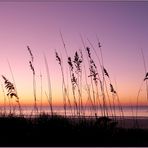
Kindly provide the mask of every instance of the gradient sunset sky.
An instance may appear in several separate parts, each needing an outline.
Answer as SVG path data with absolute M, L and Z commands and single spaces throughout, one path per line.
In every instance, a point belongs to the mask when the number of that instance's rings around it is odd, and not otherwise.
M 48 103 L 44 93 L 47 89 L 46 74 L 45 66 L 43 56 L 43 52 L 46 56 L 48 61 L 51 78 L 52 91 L 53 95 L 53 101 L 57 104 L 62 102 L 62 93 L 61 89 L 62 81 L 59 65 L 55 58 L 55 49 L 62 54 L 62 58 L 65 59 L 65 67 L 66 65 L 66 57 L 59 32 L 61 29 L 69 55 L 72 56 L 76 50 L 84 48 L 83 47 L 79 34 L 81 33 L 87 45 L 90 46 L 86 39 L 88 38 L 96 48 L 97 46 L 96 34 L 97 34 L 101 42 L 105 66 L 110 74 L 113 83 L 117 82 L 117 88 L 122 104 L 136 103 L 136 98 L 140 85 L 143 80 L 145 75 L 142 58 L 140 50 L 142 48 L 145 56 L 147 68 L 148 66 L 148 2 L 42 2 L 39 1 L 35 2 L 0 2 L 0 74 L 5 76 L 12 82 L 12 78 L 7 61 L 8 60 L 11 65 L 15 79 L 21 104 L 26 104 L 33 103 L 32 77 L 32 73 L 29 66 L 29 62 L 30 57 L 26 47 L 29 45 L 34 55 L 36 72 L 38 101 L 40 96 L 40 70 L 43 75 L 43 91 L 44 102 Z M 144 85 L 140 96 L 141 104 L 147 104 L 146 97 L 145 85 Z M 0 102 L 3 103 L 3 94 L 1 89 L 0 92 Z M 94 60 L 97 62 L 95 55 L 93 55 Z M 3 83 L 2 78 L 1 81 Z

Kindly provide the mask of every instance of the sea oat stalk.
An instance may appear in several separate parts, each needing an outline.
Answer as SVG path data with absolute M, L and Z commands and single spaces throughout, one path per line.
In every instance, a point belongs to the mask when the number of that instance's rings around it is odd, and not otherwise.
M 70 101 L 67 89 L 65 82 L 64 76 L 63 63 L 61 58 L 55 50 L 56 59 L 58 62 L 60 66 L 62 75 L 62 83 L 63 97 L 63 102 L 64 106 L 65 116 L 66 118 L 66 115 L 67 111 L 66 113 L 67 106 L 67 100 L 71 111 L 72 114 L 72 112 L 71 101 Z
M 38 109 L 37 105 L 36 101 L 37 103 L 36 90 L 36 76 L 35 78 L 36 74 L 35 76 L 35 70 L 33 65 L 34 59 L 33 55 L 29 46 L 27 46 L 27 48 L 29 52 L 31 59 L 29 62 L 29 65 L 32 71 L 33 77 L 33 86 L 34 100 L 34 108 L 36 113 L 38 113 Z
M 7 90 L 7 96 L 11 98 L 15 97 L 16 99 L 16 101 L 18 104 L 20 112 L 20 116 L 22 114 L 21 110 L 21 106 L 19 101 L 19 97 L 18 96 L 15 88 L 13 83 L 10 82 L 6 77 L 2 75 L 2 77 L 4 81 L 5 87 Z

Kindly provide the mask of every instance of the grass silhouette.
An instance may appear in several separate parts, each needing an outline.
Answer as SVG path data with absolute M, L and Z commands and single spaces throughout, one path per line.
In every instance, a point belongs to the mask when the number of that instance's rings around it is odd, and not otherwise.
M 41 101 L 40 108 L 40 114 L 38 111 L 37 100 L 38 96 L 37 95 L 36 72 L 34 66 L 34 57 L 29 46 L 26 46 L 30 56 L 29 65 L 31 69 L 33 77 L 34 112 L 33 116 L 26 116 L 23 113 L 16 88 L 16 86 L 11 68 L 10 69 L 13 80 L 13 83 L 8 80 L 3 74 L 2 77 L 7 94 L 7 96 L 1 83 L 4 96 L 4 111 L 0 115 L 0 146 L 148 146 L 147 138 L 148 134 L 148 129 L 137 128 L 129 128 L 121 126 L 121 124 L 124 120 L 128 120 L 124 116 L 118 93 L 111 80 L 111 75 L 104 65 L 104 61 L 102 51 L 102 46 L 99 40 L 97 38 L 97 45 L 100 52 L 101 59 L 93 45 L 87 38 L 90 47 L 86 45 L 81 35 L 80 35 L 84 50 L 80 49 L 75 51 L 73 56 L 69 56 L 67 52 L 66 46 L 61 31 L 60 34 L 66 55 L 66 59 L 62 59 L 62 55 L 55 50 L 55 60 L 57 60 L 60 67 L 62 79 L 63 106 L 64 110 L 64 115 L 55 114 L 52 94 L 51 79 L 49 71 L 49 67 L 46 56 L 44 54 L 44 59 L 46 71 L 48 87 L 48 93 L 45 92 L 50 108 L 50 114 L 44 112 L 42 103 L 43 95 L 42 93 L 43 89 L 42 75 L 40 71 L 41 92 L 40 97 Z M 136 116 L 136 125 L 138 121 L 137 112 L 138 114 L 138 104 L 141 87 L 145 81 L 147 86 L 148 73 L 146 71 L 145 61 L 143 56 L 145 72 L 145 76 L 141 86 L 138 92 Z M 18 104 L 20 113 L 19 115 L 15 112 L 12 112 L 13 102 L 12 98 L 15 98 Z M 9 101 L 10 113 L 6 113 L 6 96 L 8 97 Z M 120 117 L 116 116 L 115 101 L 117 101 L 120 112 Z M 92 116 L 85 115 L 85 110 L 89 105 L 90 111 Z M 86 99 L 83 99 L 83 84 L 86 88 Z M 71 88 L 68 87 L 65 81 L 65 78 L 69 79 L 71 84 Z M 64 68 L 70 69 L 69 72 L 65 77 L 64 72 Z M 85 57 L 82 50 L 85 52 L 88 64 L 85 63 Z M 95 60 L 93 53 L 94 53 L 98 60 L 99 64 Z M 70 98 L 69 92 L 72 92 L 73 99 Z M 64 67 L 63 61 L 66 61 L 67 67 Z M 70 108 L 70 115 L 68 115 L 68 108 Z M 98 111 L 102 111 L 99 116 Z M 99 74 L 99 67 L 101 71 Z
M 27 48 L 29 52 L 31 59 L 29 62 L 29 65 L 32 71 L 33 75 L 33 86 L 34 100 L 34 109 L 36 113 L 38 113 L 38 109 L 36 101 L 37 101 L 36 90 L 36 78 L 35 69 L 33 64 L 34 60 L 34 57 L 31 50 L 29 46 L 27 46 Z

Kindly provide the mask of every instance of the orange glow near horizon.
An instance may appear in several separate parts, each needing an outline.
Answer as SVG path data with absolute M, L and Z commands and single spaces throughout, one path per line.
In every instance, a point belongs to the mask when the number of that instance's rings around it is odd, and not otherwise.
M 131 98 L 127 95 L 125 95 L 124 98 L 123 98 L 119 96 L 119 99 L 122 106 L 135 106 L 137 105 L 137 101 L 136 98 L 135 100 L 136 94 L 134 98 Z M 34 106 L 34 99 L 32 94 L 32 96 L 28 94 L 29 95 L 21 96 L 20 99 L 21 106 Z M 52 100 L 53 107 L 54 106 L 63 106 L 63 98 L 61 94 L 62 93 L 58 93 L 61 95 L 55 95 L 54 93 Z M 146 97 L 144 94 L 142 99 L 142 97 L 139 98 L 139 105 L 144 106 L 146 106 L 148 103 L 146 99 Z M 87 101 L 87 95 L 83 96 L 83 104 L 86 106 L 91 106 L 91 103 Z M 44 96 L 43 95 L 42 101 L 42 105 L 45 106 L 49 106 L 49 104 L 47 98 Z M 41 106 L 41 101 L 40 97 L 37 97 L 37 106 Z M 3 96 L 0 96 L 1 99 L 0 106 L 4 106 L 4 100 Z M 115 98 L 114 105 L 118 106 L 119 104 L 119 103 L 116 97 Z M 19 105 L 15 102 L 15 98 L 12 98 L 11 101 L 14 103 L 12 104 L 16 106 Z M 71 101 L 71 105 L 74 106 L 73 96 L 71 95 L 70 99 Z M 110 96 L 111 105 L 113 105 L 113 99 L 111 95 Z M 9 106 L 9 102 L 7 97 L 6 100 L 6 106 Z M 107 98 L 106 99 L 106 105 L 109 106 L 109 102 Z M 101 100 L 101 104 L 103 104 L 103 101 Z M 68 107 L 68 103 L 67 101 L 67 105 Z M 103 98 L 99 98 L 101 99 Z M 99 107 L 99 104 L 98 105 Z

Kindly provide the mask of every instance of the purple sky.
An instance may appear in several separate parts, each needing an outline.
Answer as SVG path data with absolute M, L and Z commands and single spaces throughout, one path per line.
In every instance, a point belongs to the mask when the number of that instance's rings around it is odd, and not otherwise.
M 137 93 L 144 76 L 144 71 L 140 49 L 141 47 L 145 55 L 147 66 L 148 64 L 148 16 L 147 18 L 148 10 L 148 2 L 60 2 L 0 2 L 0 68 L 0 74 L 4 74 L 9 80 L 12 80 L 7 62 L 8 59 L 12 67 L 20 96 L 23 102 L 28 101 L 33 98 L 32 89 L 32 74 L 28 64 L 29 56 L 26 46 L 29 45 L 35 57 L 35 67 L 38 74 L 37 80 L 38 84 L 38 95 L 40 95 L 39 75 L 40 71 L 44 74 L 44 81 L 46 81 L 46 77 L 45 68 L 42 54 L 43 52 L 47 55 L 50 70 L 53 92 L 53 96 L 58 102 L 61 95 L 61 86 L 59 86 L 59 82 L 61 82 L 60 68 L 55 59 L 54 50 L 56 48 L 62 55 L 64 60 L 65 55 L 59 32 L 60 29 L 62 31 L 69 55 L 72 56 L 74 52 L 80 48 L 83 48 L 79 34 L 81 33 L 88 46 L 87 37 L 95 46 L 97 45 L 96 38 L 96 34 L 99 36 L 102 47 L 105 64 L 105 66 L 108 70 L 111 76 L 113 83 L 116 79 L 118 88 L 119 94 L 123 102 L 136 102 Z M 141 96 L 145 96 L 145 88 L 143 85 L 142 92 Z M 146 101 L 145 97 L 142 97 L 141 101 Z M 45 83 L 44 89 L 46 89 L 46 82 Z M 0 94 L 2 97 L 2 91 Z M 96 60 L 94 54 L 94 59 Z

